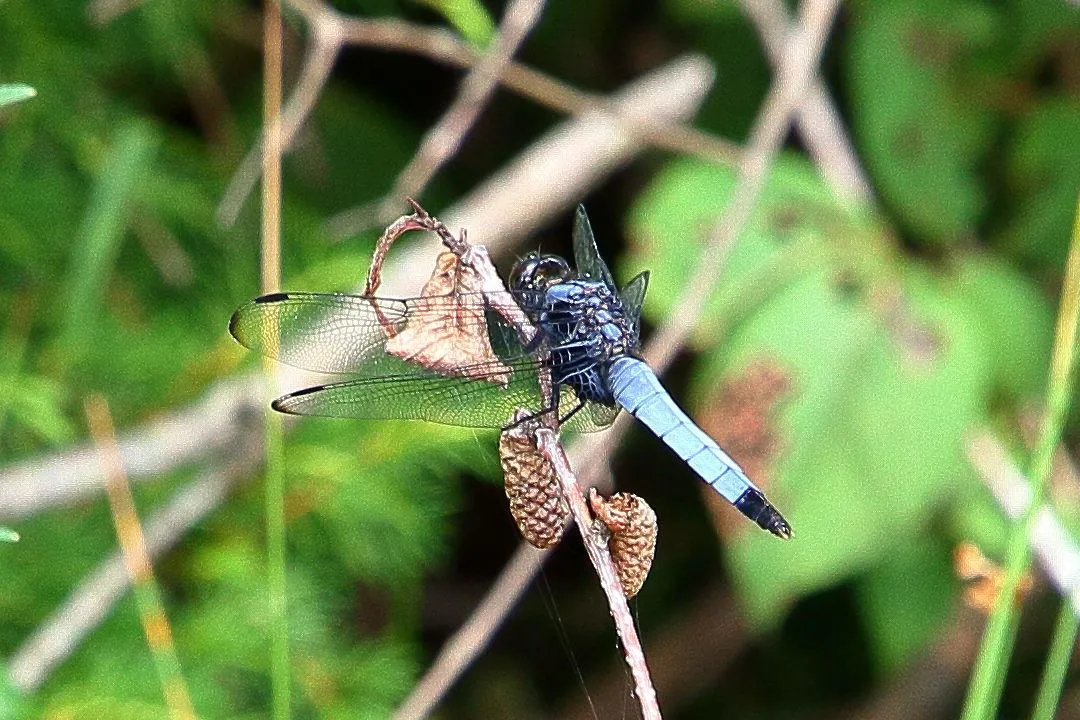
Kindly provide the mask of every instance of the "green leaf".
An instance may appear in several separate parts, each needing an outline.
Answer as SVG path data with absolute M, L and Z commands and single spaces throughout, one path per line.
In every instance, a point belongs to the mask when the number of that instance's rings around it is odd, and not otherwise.
M 859 580 L 857 587 L 859 603 L 872 648 L 881 670 L 887 673 L 899 671 L 928 646 L 948 619 L 956 592 L 956 583 L 948 549 L 926 535 L 919 535 L 891 548 L 888 555 Z
M 1010 192 L 1005 201 L 1014 209 L 1000 238 L 1005 247 L 1023 259 L 1035 261 L 1055 272 L 1064 266 L 1077 191 L 1080 186 L 1080 101 L 1072 98 L 1061 98 L 1042 103 L 1023 119 L 1008 150 L 1008 179 Z
M 723 273 L 693 335 L 692 344 L 699 346 L 714 338 L 751 304 L 770 294 L 818 262 L 820 254 L 806 245 L 808 240 L 851 233 L 854 217 L 838 205 L 815 171 L 803 158 L 785 154 L 774 164 L 751 218 L 729 255 Z M 693 273 L 710 231 L 718 222 L 735 184 L 735 170 L 691 159 L 681 159 L 668 163 L 639 197 L 626 222 L 633 242 L 629 259 L 617 265 L 623 282 L 645 269 L 651 270 L 649 291 L 645 303 L 645 315 L 654 318 L 668 317 L 685 287 L 685 279 Z
M 862 4 L 852 23 L 846 67 L 851 91 L 855 134 L 879 193 L 921 240 L 942 243 L 956 242 L 972 234 L 988 203 L 979 179 L 978 166 L 991 141 L 989 116 L 966 93 L 973 80 L 967 73 L 965 62 L 975 47 L 985 44 L 992 35 L 994 18 L 988 9 L 970 3 L 944 4 L 929 0 L 908 0 L 901 2 Z
M 983 351 L 989 360 L 994 383 L 1019 401 L 1036 395 L 1043 390 L 1049 359 L 1053 317 L 1052 310 L 1045 296 L 1031 280 L 1006 263 L 988 254 L 972 252 L 957 257 L 955 268 L 955 291 L 976 318 L 982 337 Z
M 38 94 L 35 89 L 27 85 L 21 84 L 5 84 L 0 86 L 0 107 L 7 105 L 17 103 L 34 97 Z
M 962 303 L 944 292 L 933 277 L 915 267 L 893 277 L 876 280 L 862 294 L 829 269 L 808 274 L 778 293 L 738 326 L 729 344 L 706 359 L 705 378 L 731 378 L 753 363 L 764 362 L 781 369 L 789 378 L 793 393 L 777 424 L 782 451 L 774 463 L 774 477 L 761 479 L 774 503 L 786 514 L 795 531 L 794 541 L 781 543 L 763 533 L 748 532 L 727 547 L 730 565 L 751 618 L 763 624 L 776 621 L 791 601 L 863 571 L 884 559 L 894 545 L 919 534 L 930 511 L 953 493 L 960 482 L 971 478 L 961 445 L 966 431 L 981 420 L 990 377 L 973 320 Z
M 15 531 L 0 525 L 0 542 L 7 542 L 11 543 L 18 542 L 20 538 L 19 534 Z
M 495 25 L 486 7 L 477 0 L 415 0 L 420 4 L 427 6 L 444 16 L 449 23 L 478 51 L 484 51 L 488 46 L 495 32 Z

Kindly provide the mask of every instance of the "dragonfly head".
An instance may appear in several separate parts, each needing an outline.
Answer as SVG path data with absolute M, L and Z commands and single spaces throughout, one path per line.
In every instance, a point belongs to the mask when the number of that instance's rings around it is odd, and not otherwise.
M 552 285 L 568 279 L 572 274 L 569 265 L 565 259 L 556 255 L 535 253 L 528 254 L 516 263 L 511 273 L 510 282 L 512 291 L 543 291 Z

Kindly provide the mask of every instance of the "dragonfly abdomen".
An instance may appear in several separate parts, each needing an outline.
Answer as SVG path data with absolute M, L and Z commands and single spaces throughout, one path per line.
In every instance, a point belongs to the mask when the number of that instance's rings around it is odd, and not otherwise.
M 608 383 L 617 402 L 647 426 L 703 479 L 745 515 L 764 529 L 784 538 L 791 536 L 790 525 L 749 479 L 734 460 L 728 455 L 678 407 L 649 366 L 642 361 L 629 356 L 621 356 L 609 362 L 608 371 Z

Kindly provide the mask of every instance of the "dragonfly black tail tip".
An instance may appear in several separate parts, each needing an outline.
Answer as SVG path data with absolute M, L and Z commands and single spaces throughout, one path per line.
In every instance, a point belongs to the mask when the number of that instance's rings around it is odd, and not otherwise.
M 766 529 L 773 534 L 781 539 L 788 540 L 793 537 L 793 531 L 789 523 L 783 518 L 778 516 Z
M 757 488 L 749 488 L 733 503 L 737 509 L 763 529 L 782 539 L 790 539 L 793 534 L 791 526 Z

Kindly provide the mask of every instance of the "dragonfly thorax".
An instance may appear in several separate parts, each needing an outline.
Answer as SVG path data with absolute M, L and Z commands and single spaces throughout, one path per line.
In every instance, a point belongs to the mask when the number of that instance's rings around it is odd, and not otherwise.
M 636 336 L 617 293 L 605 283 L 588 278 L 576 278 L 550 285 L 544 293 L 542 307 L 532 319 L 542 334 L 549 353 L 554 383 L 570 385 L 580 399 L 613 405 L 614 401 L 606 380 L 606 365 L 612 358 L 637 349 Z

